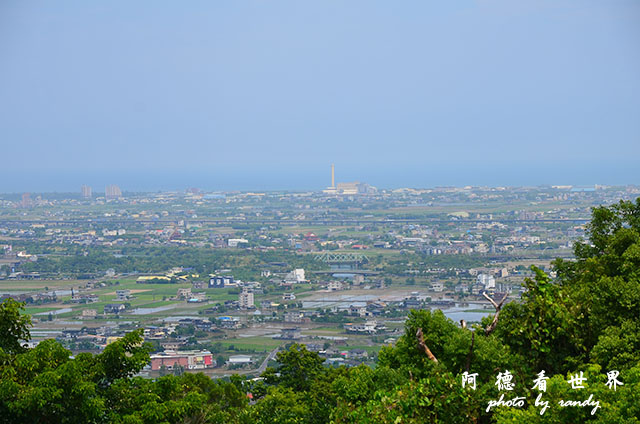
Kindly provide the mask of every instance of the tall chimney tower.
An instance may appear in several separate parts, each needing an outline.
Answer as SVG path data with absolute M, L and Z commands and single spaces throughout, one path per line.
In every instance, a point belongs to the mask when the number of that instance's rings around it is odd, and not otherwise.
M 334 188 L 335 188 L 335 175 L 334 164 L 332 164 L 331 167 L 331 187 Z

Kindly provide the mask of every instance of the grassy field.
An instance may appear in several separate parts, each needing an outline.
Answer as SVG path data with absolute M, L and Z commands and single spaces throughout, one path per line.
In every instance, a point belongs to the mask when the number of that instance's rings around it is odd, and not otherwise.
M 278 339 L 273 339 L 269 337 L 248 337 L 246 338 L 240 338 L 228 339 L 221 341 L 221 343 L 227 351 L 230 345 L 239 350 L 252 350 L 262 352 L 271 350 L 280 345 L 284 342 Z
M 25 308 L 25 313 L 31 315 L 33 315 L 39 313 L 53 311 L 60 308 L 50 307 L 45 307 L 39 306 L 37 307 L 29 307 Z
M 371 356 L 371 354 L 379 352 L 382 346 L 357 345 L 353 345 L 349 344 L 351 345 L 336 347 L 340 350 L 345 350 L 347 351 L 357 349 L 361 349 L 367 351 Z
M 43 291 L 46 287 L 50 290 L 82 286 L 86 285 L 87 280 L 2 280 L 0 283 L 0 292 L 4 290 L 27 292 L 34 291 Z

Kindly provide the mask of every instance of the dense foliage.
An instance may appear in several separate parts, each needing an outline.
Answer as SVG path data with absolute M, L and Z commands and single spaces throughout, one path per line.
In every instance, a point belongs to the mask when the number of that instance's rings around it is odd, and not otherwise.
M 639 423 L 640 417 L 640 200 L 594 209 L 586 240 L 575 245 L 576 261 L 555 261 L 553 278 L 536 268 L 534 278 L 527 280 L 522 300 L 504 305 L 494 328 L 490 317 L 473 328 L 464 328 L 447 319 L 440 311 L 411 311 L 405 325 L 405 333 L 394 346 L 383 347 L 376 367 L 327 368 L 320 357 L 299 344 L 277 354 L 277 367 L 266 370 L 262 380 L 250 381 L 235 377 L 230 381 L 212 380 L 200 373 L 147 380 L 133 376 L 148 362 L 148 348 L 137 331 L 107 346 L 101 355 L 81 354 L 74 358 L 54 340 L 45 341 L 32 349 L 23 349 L 17 341 L 28 339 L 28 319 L 19 314 L 19 305 L 8 299 L 0 307 L 0 422 L 87 423 L 418 423 L 539 423 Z M 495 376 L 508 370 L 513 377 L 513 391 L 497 388 Z M 490 406 L 490 400 L 524 397 L 522 407 Z M 477 373 L 476 389 L 462 385 L 463 372 Z M 532 387 L 540 371 L 546 371 L 546 392 Z M 592 405 L 560 407 L 559 402 L 570 400 L 583 401 L 591 396 Z M 574 388 L 568 381 L 581 371 L 584 389 Z M 623 385 L 609 387 L 608 371 L 620 371 L 616 377 Z M 549 402 L 543 415 L 535 398 Z

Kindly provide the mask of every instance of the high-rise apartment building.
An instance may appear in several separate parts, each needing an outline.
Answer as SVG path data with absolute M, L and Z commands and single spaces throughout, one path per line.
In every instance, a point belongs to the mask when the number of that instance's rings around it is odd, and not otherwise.
M 239 307 L 242 309 L 250 309 L 254 308 L 254 294 L 251 290 L 247 288 L 243 288 L 242 292 L 239 295 Z
M 21 206 L 25 208 L 33 206 L 33 202 L 32 202 L 30 193 L 23 193 L 22 196 Z
M 120 188 L 116 185 L 107 185 L 105 189 L 105 196 L 107 200 L 118 199 L 122 197 L 122 193 Z
M 81 193 L 83 198 L 91 198 L 92 196 L 92 189 L 91 187 L 86 185 L 82 185 L 81 189 Z

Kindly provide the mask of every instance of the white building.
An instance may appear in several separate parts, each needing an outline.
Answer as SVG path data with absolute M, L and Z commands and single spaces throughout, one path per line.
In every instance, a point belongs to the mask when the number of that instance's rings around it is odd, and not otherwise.
M 229 365 L 245 364 L 249 364 L 253 362 L 252 357 L 249 355 L 233 355 L 231 356 L 230 356 L 226 363 Z
M 377 321 L 373 320 L 368 320 L 370 321 L 366 321 L 364 325 L 364 331 L 372 333 L 376 332 L 377 328 L 378 330 L 378 325 Z
M 284 293 L 282 297 L 283 300 L 295 300 L 296 298 L 295 294 L 293 293 Z
M 247 244 L 248 242 L 248 240 L 241 238 L 232 238 L 228 239 L 228 246 L 231 247 L 238 247 L 239 244 Z
M 358 324 L 348 323 L 344 325 L 345 331 L 353 333 L 361 333 L 376 334 L 377 332 L 386 330 L 385 326 L 377 323 L 375 320 L 369 320 L 362 324 Z
M 483 285 L 485 289 L 489 289 L 494 288 L 496 284 L 495 279 L 492 275 L 486 274 L 479 274 L 477 278 L 477 283 Z
M 444 291 L 444 284 L 440 282 L 435 282 L 431 284 L 432 290 L 436 292 L 440 292 Z
M 295 269 L 286 275 L 285 279 L 285 283 L 301 283 L 306 282 L 305 273 L 304 269 Z

